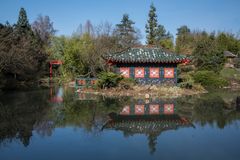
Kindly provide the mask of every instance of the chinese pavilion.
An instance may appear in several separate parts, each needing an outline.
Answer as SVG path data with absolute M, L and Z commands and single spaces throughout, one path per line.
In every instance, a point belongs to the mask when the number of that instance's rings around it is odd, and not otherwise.
M 160 83 L 177 84 L 177 65 L 181 63 L 187 63 L 191 60 L 184 55 L 180 55 L 165 50 L 161 48 L 151 47 L 137 47 L 135 48 L 131 48 L 121 52 L 107 54 L 104 58 L 108 64 L 114 66 L 114 72 L 122 74 L 125 78 L 133 78 L 137 80 L 141 84 L 162 84 Z

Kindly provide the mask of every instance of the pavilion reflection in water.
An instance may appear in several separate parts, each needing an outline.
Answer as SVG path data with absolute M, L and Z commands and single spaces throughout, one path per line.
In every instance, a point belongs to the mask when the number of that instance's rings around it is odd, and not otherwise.
M 157 138 L 163 131 L 172 130 L 177 130 L 178 128 L 189 127 L 194 127 L 192 123 L 186 118 L 181 116 L 177 113 L 177 109 L 174 102 L 155 101 L 151 102 L 145 102 L 141 99 L 140 101 L 124 106 L 119 113 L 113 113 L 113 112 L 109 114 L 109 121 L 104 125 L 103 129 L 112 129 L 122 131 L 124 135 L 144 134 L 148 136 L 148 142 L 151 154 L 156 151 Z

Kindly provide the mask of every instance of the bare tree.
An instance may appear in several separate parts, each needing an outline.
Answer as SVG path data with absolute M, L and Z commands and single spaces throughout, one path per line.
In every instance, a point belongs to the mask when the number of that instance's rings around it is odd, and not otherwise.
M 48 44 L 49 42 L 50 37 L 54 35 L 56 32 L 56 31 L 53 26 L 53 21 L 52 23 L 49 17 L 50 16 L 45 16 L 39 15 L 35 21 L 33 22 L 32 26 L 32 30 L 36 33 L 38 33 L 41 39 L 44 43 Z
M 76 30 L 76 32 L 75 30 L 72 34 L 73 37 L 81 37 L 83 34 L 83 29 L 82 24 L 79 24 L 79 25 Z
M 105 36 L 111 36 L 113 33 L 113 29 L 112 24 L 106 21 L 104 22 L 102 22 L 98 25 L 94 27 L 94 29 L 96 37 Z
M 77 37 L 81 37 L 85 34 L 88 34 L 92 37 L 96 36 L 95 35 L 95 33 L 93 25 L 90 20 L 87 20 L 85 24 L 84 25 L 80 24 L 79 25 L 76 31 L 73 32 L 72 36 Z
M 84 26 L 84 32 L 90 34 L 88 35 L 94 36 L 94 31 L 93 26 L 90 20 L 87 20 Z

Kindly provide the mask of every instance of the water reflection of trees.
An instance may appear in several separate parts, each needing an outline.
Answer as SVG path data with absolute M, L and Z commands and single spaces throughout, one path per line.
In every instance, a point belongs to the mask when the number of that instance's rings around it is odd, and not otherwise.
M 192 96 L 176 99 L 176 110 L 175 114 L 180 117 L 183 117 L 187 119 L 191 122 L 197 125 L 200 124 L 201 126 L 210 125 L 214 127 L 223 128 L 227 125 L 231 124 L 240 119 L 240 112 L 236 108 L 236 100 L 238 96 L 238 93 L 227 93 L 218 92 L 214 93 L 198 96 Z M 120 118 L 122 116 L 120 115 L 117 116 L 119 117 L 114 120 L 109 122 L 109 125 L 105 128 L 111 128 L 122 131 L 125 137 L 128 137 L 137 134 L 145 134 L 148 139 L 148 144 L 151 155 L 156 151 L 157 138 L 165 129 L 159 129 L 155 131 L 154 129 L 147 127 L 144 120 L 142 115 L 140 119 L 139 117 L 139 122 L 134 115 L 130 121 L 130 114 L 127 119 L 124 120 L 124 117 Z M 153 122 L 155 127 L 161 123 L 161 122 Z M 173 102 L 173 100 L 165 100 L 165 103 Z M 136 120 L 135 126 L 131 124 Z M 171 129 L 176 129 L 179 127 L 168 128 Z M 145 105 L 145 107 L 152 103 L 150 102 L 149 104 Z M 166 124 L 170 121 L 167 119 Z M 150 123 L 146 124 L 150 127 Z M 139 102 L 132 102 L 137 104 Z M 164 106 L 161 103 L 160 106 Z M 158 103 L 162 101 L 160 100 Z
M 107 120 L 108 116 L 106 115 L 111 112 L 115 112 L 119 110 L 122 105 L 127 102 L 129 98 L 123 98 L 119 99 L 113 98 L 96 97 L 95 100 L 74 100 L 74 96 L 72 96 L 68 94 L 67 93 L 64 97 L 64 104 L 61 110 L 61 118 L 56 119 L 56 126 L 72 126 L 79 127 L 83 128 L 88 132 L 96 133 L 100 131 L 103 125 Z
M 225 104 L 223 100 L 220 96 L 214 96 L 210 95 L 209 97 L 205 97 L 198 99 L 198 103 L 195 103 L 193 115 L 193 120 L 199 121 L 201 124 L 203 126 L 207 124 L 214 124 L 214 122 L 216 122 L 219 128 L 223 128 L 225 126 L 226 122 L 224 114 L 225 114 L 224 110 Z
M 86 131 L 95 134 L 100 133 L 101 129 L 103 125 L 107 119 L 107 114 L 111 112 L 117 112 L 120 108 L 129 98 L 125 98 L 119 99 L 98 97 L 94 100 L 85 100 L 81 101 L 76 99 L 75 93 L 70 90 L 65 90 L 63 97 L 64 101 L 60 103 L 54 103 L 49 102 L 50 98 L 48 89 L 43 91 L 21 92 L 14 94 L 4 95 L 4 98 L 0 98 L 0 144 L 5 144 L 10 143 L 14 141 L 20 140 L 24 146 L 28 146 L 30 142 L 31 137 L 34 131 L 39 135 L 43 137 L 46 136 L 51 136 L 53 131 L 57 127 L 62 127 L 71 126 L 77 128 L 82 128 Z
M 215 125 L 219 128 L 223 128 L 227 125 L 232 123 L 236 120 L 240 120 L 240 114 L 236 109 L 236 101 L 238 94 L 239 93 L 214 92 L 216 93 L 214 93 L 203 95 L 199 97 L 192 97 L 182 98 L 178 99 L 178 107 L 179 113 L 188 117 L 194 122 L 199 124 L 202 126 L 208 125 L 215 126 Z
M 77 128 L 82 128 L 86 131 L 92 134 L 99 134 L 104 124 L 108 119 L 108 114 L 112 112 L 119 113 L 126 104 L 136 102 L 126 98 L 115 99 L 117 98 L 90 97 L 95 100 L 77 100 L 78 95 L 71 90 L 65 90 L 63 96 L 63 102 L 54 104 L 49 101 L 49 90 L 41 90 L 43 91 L 22 92 L 18 92 L 14 94 L 5 95 L 0 98 L 0 144 L 5 144 L 20 140 L 26 147 L 30 142 L 31 136 L 35 133 L 41 136 L 51 136 L 56 127 L 62 127 L 71 126 Z M 232 123 L 236 120 L 240 120 L 240 113 L 235 110 L 234 102 L 239 94 L 226 94 L 219 93 L 215 94 L 209 94 L 198 97 L 189 97 L 177 99 L 175 106 L 177 110 L 175 113 L 181 117 L 185 117 L 192 122 L 197 123 L 203 126 L 208 124 L 223 128 L 227 125 Z M 153 153 L 156 149 L 157 138 L 163 130 L 156 132 L 152 129 L 148 129 L 144 134 L 148 137 L 150 152 Z M 127 137 L 136 134 L 137 130 L 131 129 L 133 130 L 124 130 L 123 134 Z M 146 103 L 143 101 L 139 101 L 136 103 Z M 168 102 L 173 102 L 173 99 Z M 161 101 L 156 102 L 160 103 Z
M 33 129 L 35 124 L 42 120 L 43 115 L 47 112 L 48 108 L 48 105 L 46 99 L 49 95 L 43 96 L 45 95 L 41 93 L 43 92 L 39 92 L 35 91 L 37 92 L 18 92 L 13 95 L 7 95 L 5 96 L 0 99 L 0 144 L 5 144 L 12 141 L 16 140 L 20 140 L 23 144 L 25 146 L 29 145 L 30 137 L 31 139 Z

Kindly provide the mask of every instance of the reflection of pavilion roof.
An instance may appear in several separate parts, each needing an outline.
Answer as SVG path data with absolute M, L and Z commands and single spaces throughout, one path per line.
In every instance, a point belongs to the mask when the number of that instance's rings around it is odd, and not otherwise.
M 140 115 L 142 116 L 136 115 L 119 115 L 115 113 L 108 114 L 110 115 L 111 120 L 107 122 L 104 128 L 111 128 L 117 130 L 121 130 L 125 132 L 132 133 L 145 133 L 143 134 L 151 133 L 155 133 L 160 134 L 162 131 L 176 129 L 180 127 L 193 127 L 193 126 L 187 119 L 183 118 L 176 114 L 171 114 L 165 115 L 167 114 L 155 115 Z

